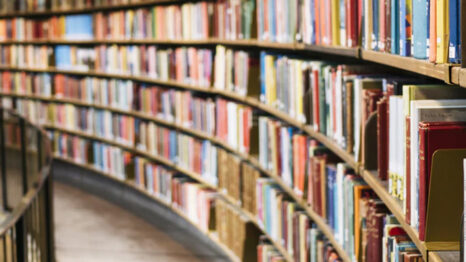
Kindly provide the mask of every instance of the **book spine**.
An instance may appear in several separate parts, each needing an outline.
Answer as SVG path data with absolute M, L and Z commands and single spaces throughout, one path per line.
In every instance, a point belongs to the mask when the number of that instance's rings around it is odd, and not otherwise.
M 431 171 L 429 171 L 427 165 L 427 154 L 430 153 L 425 151 L 428 149 L 427 141 L 428 132 L 428 128 L 419 127 L 419 186 L 418 213 L 419 225 L 418 229 L 419 235 L 419 239 L 424 242 L 425 236 L 425 224 L 427 201 L 427 173 Z

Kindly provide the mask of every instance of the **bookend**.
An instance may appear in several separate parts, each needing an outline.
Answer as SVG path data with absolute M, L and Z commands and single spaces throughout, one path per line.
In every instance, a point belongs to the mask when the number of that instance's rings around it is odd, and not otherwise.
M 362 162 L 364 169 L 369 170 L 377 170 L 378 166 L 378 159 L 377 136 L 377 112 L 373 112 L 370 116 L 366 122 L 364 133 L 363 150 L 362 158 Z
M 460 250 L 460 240 L 461 236 L 459 233 L 462 229 L 463 199 L 463 175 L 462 171 L 463 159 L 466 158 L 466 149 L 439 149 L 433 153 L 432 163 L 426 220 L 425 244 L 428 250 Z

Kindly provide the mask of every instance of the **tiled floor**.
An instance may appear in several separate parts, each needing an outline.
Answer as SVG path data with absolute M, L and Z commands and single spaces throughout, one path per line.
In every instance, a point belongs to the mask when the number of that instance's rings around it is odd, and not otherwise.
M 61 262 L 84 261 L 82 262 L 132 261 L 225 261 L 219 256 L 200 256 L 193 253 L 183 245 L 175 241 L 184 232 L 174 225 L 163 223 L 160 230 L 119 207 L 99 198 L 69 186 L 55 182 L 54 189 L 55 236 L 57 261 Z

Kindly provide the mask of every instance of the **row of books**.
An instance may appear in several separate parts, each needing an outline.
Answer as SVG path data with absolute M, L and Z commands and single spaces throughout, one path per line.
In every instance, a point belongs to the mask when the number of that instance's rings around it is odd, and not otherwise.
M 223 39 L 250 39 L 256 35 L 256 29 L 253 25 L 255 21 L 255 1 L 251 0 L 243 1 L 221 0 L 223 1 L 199 1 L 195 3 L 182 3 L 175 5 L 159 5 L 148 7 L 88 14 L 53 16 L 49 18 L 27 18 L 21 17 L 4 19 L 0 20 L 0 39 L 6 40 L 65 39 L 69 40 L 114 39 L 146 39 L 169 40 L 204 40 L 212 37 Z
M 117 5 L 121 5 L 133 3 L 144 3 L 145 0 L 0 0 L 0 12 L 4 13 L 17 12 L 30 12 L 58 10 L 69 10 L 73 8 L 79 9 L 96 7 Z
M 352 260 L 357 261 L 393 261 L 400 258 L 409 257 L 409 259 L 400 261 L 417 261 L 422 258 L 415 245 L 409 238 L 397 220 L 390 214 L 382 201 L 378 199 L 370 187 L 359 177 L 354 175 L 352 171 L 346 168 L 341 163 L 336 165 L 326 163 L 327 154 L 310 159 L 310 165 L 317 165 L 317 168 L 313 168 L 313 173 L 309 178 L 311 182 L 308 200 L 316 212 L 323 217 L 333 230 L 336 240 L 340 243 Z M 258 217 L 265 229 L 274 239 L 283 243 L 290 254 L 294 255 L 296 261 L 308 261 L 310 255 L 302 252 L 308 252 L 309 248 L 302 243 L 297 244 L 295 239 L 306 240 L 311 239 L 311 247 L 313 232 L 308 230 L 313 228 L 304 211 L 300 211 L 299 207 L 287 198 L 285 193 L 270 178 L 257 179 L 258 205 Z M 299 231 L 304 236 L 295 236 L 291 223 L 298 223 Z
M 189 128 L 201 131 L 211 136 L 215 135 L 224 142 L 243 153 L 248 153 L 250 148 L 250 131 L 252 127 L 252 108 L 219 98 L 214 99 L 197 95 L 189 91 L 177 90 L 134 83 L 132 81 L 85 77 L 75 77 L 59 74 L 51 75 L 46 73 L 34 74 L 29 74 L 22 72 L 15 73 L 3 71 L 0 89 L 5 94 L 35 95 L 48 98 L 65 98 L 102 106 L 110 106 L 115 109 L 138 112 Z
M 0 22 L 0 39 L 37 39 L 42 37 L 73 39 L 105 39 L 109 37 L 116 39 L 141 39 L 180 40 L 205 39 L 212 37 L 223 39 L 250 39 L 257 38 L 262 41 L 286 43 L 302 42 L 306 44 L 327 45 L 349 47 L 362 46 L 366 49 L 413 57 L 437 63 L 457 63 L 461 62 L 460 35 L 461 28 L 460 19 L 460 0 L 433 0 L 413 1 L 409 0 L 395 1 L 387 0 L 345 1 L 341 0 L 323 1 L 318 0 L 292 1 L 240 1 L 222 1 L 213 2 L 183 3 L 179 5 L 160 6 L 102 13 L 53 17 L 48 20 L 16 18 Z
M 94 168 L 103 172 L 111 174 L 120 179 L 124 180 L 126 177 L 126 172 L 128 161 L 130 154 L 120 148 L 102 143 L 89 140 L 76 136 L 70 135 L 56 131 L 49 131 L 49 137 L 52 142 L 54 154 L 61 157 L 70 159 L 79 164 L 88 164 L 93 166 Z
M 211 87 L 213 64 L 213 54 L 211 50 L 191 47 L 187 48 L 183 47 L 172 49 L 159 49 L 155 46 L 119 46 L 115 45 L 107 46 L 103 45 L 93 48 L 63 45 L 58 45 L 53 48 L 49 46 L 19 45 L 1 45 L 0 50 L 0 64 L 9 66 L 45 69 L 53 65 L 58 69 L 84 71 L 94 70 L 103 73 L 109 73 L 148 77 L 164 81 L 174 80 L 180 83 L 206 87 Z
M 367 49 L 414 57 L 418 59 L 428 60 L 435 63 L 460 63 L 461 59 L 461 44 L 460 33 L 461 29 L 460 14 L 460 0 L 424 0 L 420 1 L 403 0 L 399 1 L 365 1 L 363 7 L 362 46 Z
M 61 128 L 74 131 L 78 130 L 97 137 L 109 140 L 114 140 L 124 145 L 136 148 L 150 155 L 162 157 L 181 167 L 196 173 L 213 185 L 217 185 L 217 147 L 213 145 L 207 140 L 201 140 L 165 127 L 158 125 L 153 122 L 140 121 L 140 119 L 114 113 L 104 110 L 95 110 L 91 108 L 79 107 L 69 104 L 42 103 L 37 101 L 31 101 L 19 99 L 13 102 L 8 102 L 9 99 L 5 98 L 1 101 L 3 105 L 9 104 L 24 116 L 41 125 L 46 124 L 50 126 Z
M 53 65 L 54 61 L 54 51 L 52 47 L 44 45 L 0 45 L 0 64 L 2 65 L 16 67 L 23 67 L 41 69 L 46 69 L 49 65 Z
M 308 230 L 308 235 L 306 236 L 310 244 L 305 253 L 308 260 L 295 260 L 298 261 L 307 261 L 316 262 L 320 261 L 331 262 L 337 262 L 341 260 L 335 250 L 328 241 L 322 235 L 317 228 L 312 228 Z M 257 248 L 258 257 L 257 262 L 277 261 L 282 262 L 287 261 L 272 244 L 267 240 L 263 239 Z

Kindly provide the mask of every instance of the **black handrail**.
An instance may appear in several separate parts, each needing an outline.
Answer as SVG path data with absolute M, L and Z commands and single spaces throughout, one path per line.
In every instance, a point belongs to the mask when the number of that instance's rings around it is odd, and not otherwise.
M 32 260 L 37 261 L 54 261 L 53 207 L 52 196 L 51 162 L 52 158 L 51 143 L 45 131 L 11 110 L 0 107 L 0 171 L 1 195 L 2 199 L 1 206 L 3 213 L 0 218 L 0 261 L 9 261 L 16 262 Z

